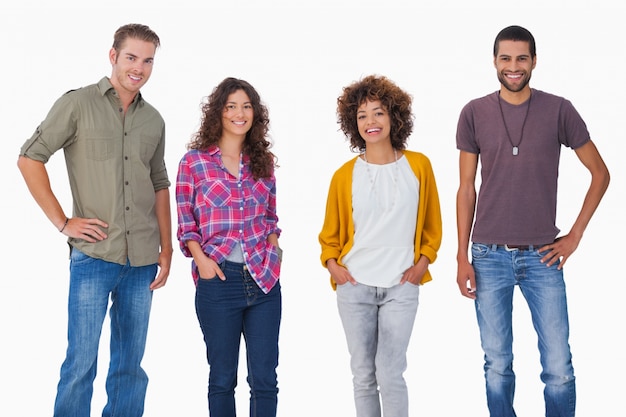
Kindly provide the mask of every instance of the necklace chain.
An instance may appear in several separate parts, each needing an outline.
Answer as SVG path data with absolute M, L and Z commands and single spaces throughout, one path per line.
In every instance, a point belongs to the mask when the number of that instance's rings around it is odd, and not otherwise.
M 498 91 L 498 103 L 503 123 L 507 134 L 507 138 L 512 147 L 512 153 L 515 157 L 519 152 L 519 147 L 524 137 L 524 130 L 527 119 L 529 112 L 532 96 L 532 92 L 529 97 L 525 116 L 522 125 L 521 131 L 520 138 L 516 146 L 513 142 L 509 130 L 504 117 L 504 113 L 502 107 L 500 94 Z
M 393 192 L 393 198 L 390 205 L 389 209 L 392 209 L 395 205 L 397 195 L 398 185 L 397 187 L 398 167 L 398 162 L 397 151 L 398 150 L 394 149 L 394 173 L 392 178 L 394 187 Z M 383 208 L 381 204 L 381 200 L 376 190 L 374 177 L 372 176 L 369 165 L 370 165 L 367 160 L 366 151 L 364 151 L 363 155 L 363 159 L 365 163 L 368 176 L 371 185 L 371 189 L 380 208 Z

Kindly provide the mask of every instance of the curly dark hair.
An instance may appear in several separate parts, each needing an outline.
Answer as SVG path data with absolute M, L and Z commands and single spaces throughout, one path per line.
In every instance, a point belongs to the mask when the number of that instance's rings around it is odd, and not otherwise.
M 201 105 L 202 115 L 200 127 L 188 145 L 188 149 L 206 150 L 213 145 L 217 145 L 221 137 L 223 129 L 222 122 L 222 116 L 227 102 L 230 95 L 239 90 L 243 90 L 249 98 L 253 109 L 254 119 L 252 125 L 245 138 L 242 152 L 250 158 L 250 170 L 255 180 L 270 177 L 273 173 L 276 163 L 276 156 L 268 149 L 272 146 L 268 139 L 269 123 L 268 108 L 262 103 L 258 93 L 253 86 L 244 80 L 228 77 L 215 87 L 208 99 Z
M 390 134 L 392 147 L 397 150 L 405 149 L 407 141 L 413 129 L 413 117 L 411 108 L 412 97 L 385 76 L 370 75 L 343 88 L 343 93 L 337 100 L 337 110 L 338 122 L 350 143 L 350 148 L 354 151 L 364 151 L 366 144 L 364 140 L 360 135 L 357 124 L 357 110 L 365 101 L 379 101 L 389 114 L 391 122 L 391 130 Z

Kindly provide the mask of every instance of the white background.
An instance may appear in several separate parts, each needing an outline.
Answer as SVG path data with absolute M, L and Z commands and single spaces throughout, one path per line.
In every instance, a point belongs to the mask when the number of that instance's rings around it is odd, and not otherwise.
M 530 86 L 569 98 L 581 113 L 612 174 L 612 182 L 579 247 L 565 267 L 571 322 L 571 342 L 577 378 L 579 416 L 615 416 L 623 412 L 625 362 L 623 295 L 626 289 L 622 265 L 624 229 L 623 213 L 625 92 L 624 6 L 608 6 L 609 1 L 525 2 L 435 2 L 359 1 L 245 1 L 199 6 L 181 0 L 166 8 L 148 1 L 98 3 L 98 7 L 72 0 L 41 2 L 24 0 L 17 6 L 0 6 L 3 96 L 0 102 L 3 198 L 0 202 L 3 272 L 0 287 L 0 416 L 23 417 L 51 415 L 65 345 L 68 280 L 67 244 L 31 198 L 15 165 L 20 148 L 61 93 L 90 84 L 111 73 L 108 54 L 115 28 L 134 21 L 150 25 L 162 37 L 152 77 L 142 93 L 162 114 L 167 124 L 167 164 L 172 182 L 187 142 L 198 126 L 200 102 L 228 75 L 252 82 L 270 110 L 273 151 L 278 155 L 278 208 L 285 256 L 282 275 L 284 307 L 280 344 L 279 417 L 354 415 L 348 354 L 327 272 L 320 266 L 317 236 L 321 227 L 329 178 L 339 165 L 353 156 L 336 123 L 336 99 L 344 86 L 370 73 L 385 74 L 414 97 L 415 128 L 408 147 L 430 156 L 438 183 L 444 222 L 443 242 L 437 262 L 431 267 L 434 281 L 423 287 L 405 375 L 410 389 L 411 416 L 486 416 L 482 356 L 472 301 L 460 296 L 455 282 L 456 260 L 455 196 L 458 176 L 455 130 L 460 108 L 471 99 L 494 92 L 499 86 L 492 63 L 493 38 L 501 28 L 515 23 L 529 28 L 537 40 L 538 61 Z M 193 305 L 194 290 L 189 265 L 176 244 L 169 284 L 155 293 L 144 366 L 150 377 L 145 416 L 206 416 L 207 367 L 204 346 Z M 517 373 L 516 409 L 519 416 L 543 416 L 542 388 L 535 335 L 521 293 L 515 293 L 515 369 Z M 563 149 L 557 226 L 567 233 L 579 209 L 590 178 L 571 150 Z M 72 208 L 63 159 L 59 152 L 48 165 L 53 188 L 69 215 Z M 105 399 L 103 380 L 108 362 L 108 319 L 102 338 L 92 415 L 100 415 Z M 240 416 L 247 415 L 248 390 L 242 361 L 237 397 Z

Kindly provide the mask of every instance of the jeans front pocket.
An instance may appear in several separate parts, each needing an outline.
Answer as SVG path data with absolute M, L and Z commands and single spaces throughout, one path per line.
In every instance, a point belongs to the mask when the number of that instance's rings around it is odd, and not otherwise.
M 480 243 L 473 243 L 471 247 L 472 260 L 473 259 L 478 259 L 486 257 L 489 253 L 491 249 L 490 250 L 490 245 L 488 245 Z

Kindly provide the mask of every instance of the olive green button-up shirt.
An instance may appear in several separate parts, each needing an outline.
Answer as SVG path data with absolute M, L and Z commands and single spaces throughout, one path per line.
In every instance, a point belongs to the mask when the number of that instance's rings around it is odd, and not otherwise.
M 98 83 L 69 92 L 58 99 L 30 139 L 22 146 L 20 154 L 29 158 L 46 163 L 54 152 L 63 148 L 73 200 L 73 217 L 97 218 L 107 223 L 106 239 L 92 244 L 81 239 L 69 238 L 69 244 L 92 257 L 120 264 L 129 262 L 133 266 L 142 266 L 157 263 L 160 249 L 160 236 L 155 209 L 155 192 L 170 186 L 164 159 L 165 135 L 165 124 L 160 114 L 138 94 L 124 116 L 120 99 L 108 78 L 104 77 Z

